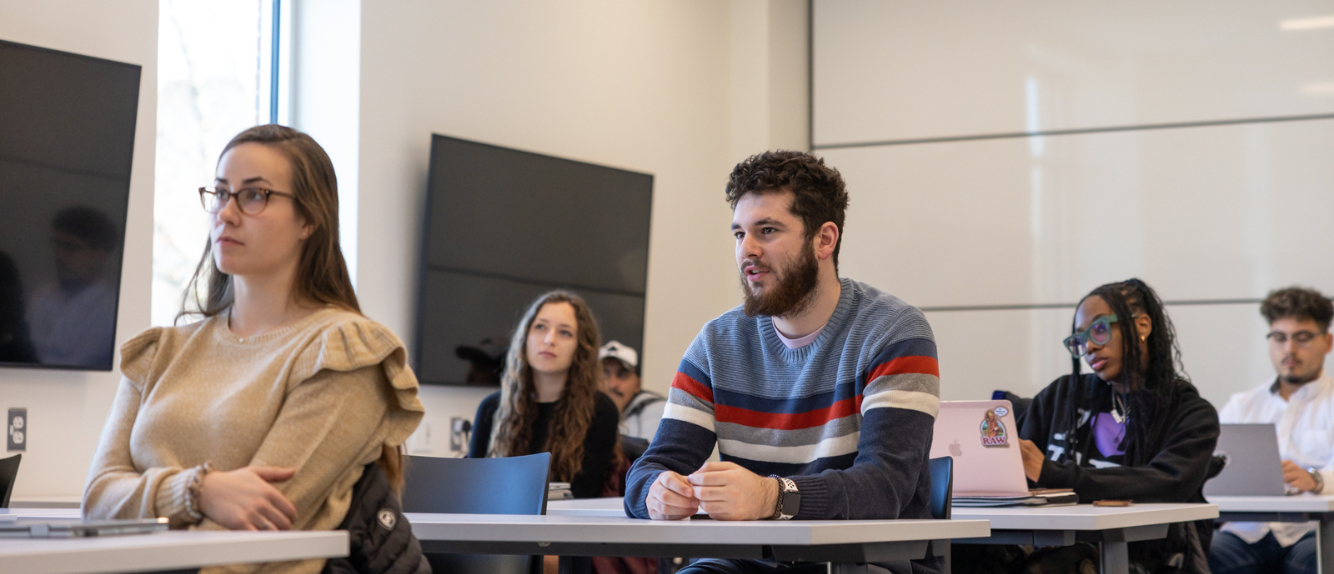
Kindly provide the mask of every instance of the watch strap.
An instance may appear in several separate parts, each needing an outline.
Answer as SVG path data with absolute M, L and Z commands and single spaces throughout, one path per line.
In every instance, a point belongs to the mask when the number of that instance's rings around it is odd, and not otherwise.
M 779 488 L 774 513 L 770 518 L 773 520 L 791 520 L 799 509 L 793 508 L 785 508 L 784 502 L 785 498 L 784 494 L 798 493 L 799 491 L 795 482 L 788 478 L 782 477 L 775 475 L 770 476 L 778 482 Z

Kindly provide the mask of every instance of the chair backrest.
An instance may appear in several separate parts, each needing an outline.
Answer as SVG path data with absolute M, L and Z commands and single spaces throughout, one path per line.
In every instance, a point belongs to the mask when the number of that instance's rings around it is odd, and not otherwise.
M 931 483 L 931 489 L 929 503 L 932 518 L 939 519 L 949 519 L 952 500 L 952 457 L 939 457 L 928 461 Z
M 540 453 L 531 455 L 514 457 L 469 459 L 408 456 L 405 466 L 405 485 L 402 498 L 404 512 L 536 515 L 545 514 L 545 507 L 550 453 Z
M 466 459 L 407 456 L 405 464 L 405 484 L 401 501 L 404 512 L 441 513 L 541 515 L 545 513 L 550 453 L 541 453 L 532 455 L 503 458 Z M 502 555 L 462 554 L 440 554 L 427 551 L 426 555 L 433 572 L 447 572 L 455 574 L 536 574 L 542 571 L 541 557 Z M 424 542 L 424 550 L 430 545 Z
M 0 460 L 0 507 L 7 508 L 9 503 L 21 458 L 21 453 L 14 456 Z

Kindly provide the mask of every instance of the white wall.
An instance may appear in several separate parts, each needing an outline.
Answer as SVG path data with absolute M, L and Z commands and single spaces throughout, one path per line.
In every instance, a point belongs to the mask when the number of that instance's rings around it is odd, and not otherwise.
M 117 346 L 150 326 L 149 299 L 151 277 L 154 152 L 156 125 L 157 0 L 128 0 L 115 3 L 73 0 L 45 0 L 0 3 L 0 39 L 142 65 L 117 333 Z M 0 414 L 14 407 L 27 407 L 29 419 L 29 442 L 13 492 L 14 499 L 81 495 L 84 478 L 119 379 L 117 372 L 74 372 L 0 369 Z M 119 365 L 120 355 L 117 351 L 114 364 Z
M 806 45 L 805 2 L 790 1 L 561 2 L 514 1 L 478 2 L 424 0 L 409 2 L 363 2 L 361 20 L 358 289 L 365 313 L 411 340 L 415 278 L 431 133 L 437 133 L 654 174 L 655 181 L 643 363 L 646 387 L 665 390 L 685 348 L 705 322 L 739 302 L 723 187 L 732 166 L 746 155 L 774 146 L 803 147 L 807 135 L 805 59 L 791 60 Z M 427 387 L 422 394 L 427 407 L 430 444 L 413 443 L 413 452 L 448 455 L 448 418 L 471 418 L 479 401 L 491 391 L 453 387 Z M 738 70 L 752 74 L 747 81 L 736 81 Z M 736 41 L 744 34 L 754 34 L 753 41 Z
M 1334 28 L 1293 29 L 1300 19 L 1334 14 L 1334 0 L 1134 2 L 1103 6 L 1039 0 L 1011 5 L 971 2 L 967 6 L 851 0 L 814 1 L 814 148 L 846 176 L 852 198 L 842 267 L 847 275 L 876 284 L 923 308 L 1018 305 L 1018 309 L 927 312 L 939 341 L 944 399 L 987 398 L 995 388 L 1031 395 L 1071 368 L 1060 340 L 1069 334 L 1072 306 L 1049 310 L 1048 305 L 1074 302 L 1097 285 L 1138 275 L 1169 301 L 1201 301 L 1204 305 L 1171 305 L 1186 368 L 1206 398 L 1221 406 L 1230 393 L 1252 387 L 1272 375 L 1258 305 L 1227 302 L 1262 298 L 1269 289 L 1299 283 L 1334 293 L 1328 214 L 1334 211 L 1334 76 Z

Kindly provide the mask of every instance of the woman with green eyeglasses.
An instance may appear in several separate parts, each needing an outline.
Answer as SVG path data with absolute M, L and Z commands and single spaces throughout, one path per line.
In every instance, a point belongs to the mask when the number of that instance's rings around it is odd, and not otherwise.
M 1072 356 L 1072 375 L 1061 377 L 1040 392 L 1017 423 L 1026 474 L 1034 486 L 1044 488 L 1073 488 L 1082 503 L 1108 499 L 1141 502 L 1205 502 L 1201 488 L 1211 472 L 1212 456 L 1220 428 L 1215 408 L 1198 394 L 1182 369 L 1174 328 L 1157 294 L 1138 278 L 1097 287 L 1079 303 L 1065 346 Z M 1170 525 L 1167 538 L 1130 544 L 1130 561 L 1147 572 L 1209 572 L 1207 560 L 1212 520 Z M 1075 562 L 1096 558 L 1096 548 L 1086 544 L 1050 550 L 1027 558 L 1047 563 L 1064 558 Z M 1094 373 L 1081 375 L 1081 362 L 1087 362 Z

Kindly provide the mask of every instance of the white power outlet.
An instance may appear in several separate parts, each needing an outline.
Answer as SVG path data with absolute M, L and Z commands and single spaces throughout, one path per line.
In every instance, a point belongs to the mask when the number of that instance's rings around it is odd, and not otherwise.
M 7 451 L 25 451 L 29 436 L 29 430 L 28 419 L 26 408 L 11 408 L 8 412 L 7 439 Z

